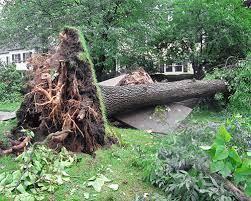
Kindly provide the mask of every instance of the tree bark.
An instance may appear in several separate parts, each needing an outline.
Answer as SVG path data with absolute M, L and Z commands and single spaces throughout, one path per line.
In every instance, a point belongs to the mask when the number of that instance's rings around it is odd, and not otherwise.
M 126 112 L 126 111 L 144 107 L 149 106 L 159 105 L 168 103 L 180 101 L 192 98 L 199 98 L 203 97 L 210 96 L 218 92 L 226 92 L 226 85 L 224 81 L 220 80 L 205 81 L 189 80 L 182 81 L 167 83 L 157 83 L 145 85 L 125 86 L 101 86 L 101 90 L 103 95 L 103 99 L 106 106 L 107 115 L 111 116 L 120 112 Z

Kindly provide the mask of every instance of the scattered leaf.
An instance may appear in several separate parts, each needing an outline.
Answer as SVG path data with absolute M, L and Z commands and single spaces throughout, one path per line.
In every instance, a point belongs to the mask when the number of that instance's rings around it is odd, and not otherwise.
M 209 150 L 213 147 L 211 146 L 201 146 L 199 147 L 203 150 Z
M 87 199 L 91 198 L 90 197 L 90 194 L 87 192 L 84 193 L 84 198 Z
M 20 185 L 17 187 L 17 190 L 21 193 L 26 193 L 25 189 L 22 184 L 18 184 Z
M 108 186 L 108 187 L 115 191 L 118 190 L 119 186 L 118 184 L 111 184 L 109 185 Z
M 98 178 L 94 181 L 91 181 L 86 185 L 91 186 L 96 190 L 94 191 L 101 192 L 102 186 L 104 185 L 104 181 L 102 179 Z

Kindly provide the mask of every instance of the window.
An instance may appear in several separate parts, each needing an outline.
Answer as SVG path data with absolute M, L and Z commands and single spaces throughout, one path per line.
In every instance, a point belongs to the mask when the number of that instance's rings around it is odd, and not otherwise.
M 6 64 L 9 65 L 9 58 L 10 57 L 6 56 Z
M 172 72 L 173 70 L 172 71 L 172 66 L 167 66 L 166 68 L 166 72 Z
M 180 65 L 173 66 L 175 67 L 175 72 L 182 72 L 182 67 L 184 66 Z
M 32 54 L 32 52 L 25 52 L 27 53 L 23 53 L 23 62 L 26 62 L 28 58 L 30 58 Z
M 19 54 L 12 54 L 12 62 L 15 63 L 20 63 L 21 61 L 21 55 Z

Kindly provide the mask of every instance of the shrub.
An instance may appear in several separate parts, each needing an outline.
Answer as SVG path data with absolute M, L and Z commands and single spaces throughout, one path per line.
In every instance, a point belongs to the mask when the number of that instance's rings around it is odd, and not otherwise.
M 235 200 L 234 196 L 229 192 L 225 188 L 223 184 L 219 181 L 215 180 L 208 172 L 208 165 L 206 158 L 198 155 L 186 154 L 185 156 L 183 151 L 187 148 L 181 149 L 181 153 L 177 152 L 170 152 L 170 150 L 163 149 L 159 151 L 158 157 L 155 169 L 153 170 L 151 178 L 151 183 L 164 191 L 166 195 L 169 200 L 175 200 L 179 201 L 186 200 L 206 200 L 210 201 L 217 200 Z
M 21 97 L 22 97 L 21 92 L 22 88 L 24 84 L 24 79 L 20 71 L 17 71 L 14 65 L 5 66 L 0 64 L 0 81 L 1 79 L 0 86 L 0 102 L 13 102 L 20 101 Z
M 231 145 L 236 147 L 239 152 L 242 152 L 246 150 L 251 149 L 251 119 L 249 115 L 232 114 L 226 121 L 225 124 L 226 129 L 227 127 L 228 132 L 232 133 L 232 139 L 230 143 Z
M 228 68 L 219 69 L 215 69 L 213 73 L 212 74 L 208 74 L 206 75 L 206 79 L 223 79 L 227 81 L 228 83 L 228 88 L 230 93 L 228 94 L 227 101 L 229 102 L 228 107 L 230 110 L 235 112 L 242 113 L 250 113 L 251 111 L 251 90 L 250 86 L 251 80 L 251 62 L 249 60 L 242 62 L 238 67 L 227 69 Z M 222 95 L 217 94 L 216 98 L 221 101 L 225 104 L 224 99 Z
M 220 174 L 224 177 L 233 178 L 237 184 L 242 184 L 246 194 L 251 197 L 251 180 L 250 182 L 251 174 L 251 151 L 246 151 L 238 153 L 237 151 L 237 147 L 230 144 L 232 137 L 225 127 L 221 126 L 219 129 L 216 137 L 213 144 L 210 146 L 201 146 L 202 149 L 206 150 L 211 159 L 210 170 L 212 173 L 216 173 L 216 172 Z

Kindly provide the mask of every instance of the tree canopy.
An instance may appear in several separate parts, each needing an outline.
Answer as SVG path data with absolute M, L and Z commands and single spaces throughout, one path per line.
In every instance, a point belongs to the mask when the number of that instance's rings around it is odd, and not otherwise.
M 208 68 L 214 66 L 225 63 L 226 59 L 231 56 L 239 58 L 245 58 L 251 46 L 250 40 L 251 30 L 251 13 L 249 9 L 244 8 L 239 0 L 223 0 L 219 1 L 197 0 L 192 0 L 186 1 L 176 0 L 172 5 L 171 15 L 172 19 L 163 26 L 153 41 L 153 45 L 156 45 L 159 54 L 164 56 L 163 58 L 170 61 L 181 60 L 191 60 L 198 76 L 201 76 L 202 67 Z
M 251 17 L 250 9 L 246 8 L 240 0 L 224 0 L 220 1 L 196 0 L 190 0 L 186 1 L 178 0 L 167 1 L 163 0 L 100 0 L 96 1 L 80 0 L 58 0 L 50 1 L 32 0 L 26 1 L 12 0 L 6 2 L 3 6 L 1 13 L 1 31 L 0 35 L 2 43 L 6 43 L 16 41 L 26 45 L 34 45 L 34 40 L 39 42 L 39 46 L 46 52 L 49 45 L 56 43 L 56 35 L 65 25 L 76 26 L 83 31 L 90 47 L 90 51 L 94 62 L 98 77 L 99 77 L 105 72 L 114 71 L 117 65 L 126 66 L 141 65 L 152 69 L 157 66 L 157 62 L 169 63 L 167 62 L 190 60 L 194 65 L 196 72 L 200 75 L 203 67 L 209 68 L 216 65 L 224 63 L 226 59 L 230 56 L 241 58 L 245 56 L 250 49 Z

